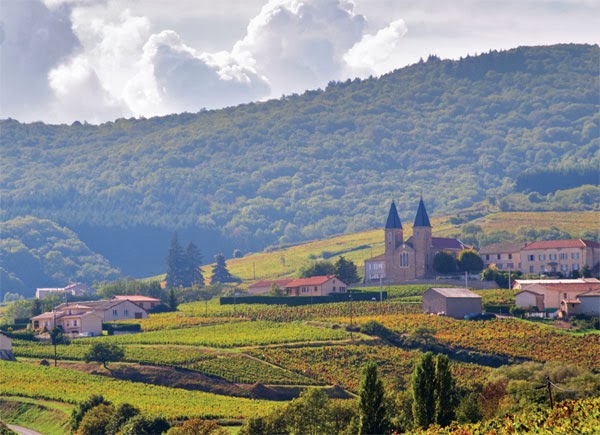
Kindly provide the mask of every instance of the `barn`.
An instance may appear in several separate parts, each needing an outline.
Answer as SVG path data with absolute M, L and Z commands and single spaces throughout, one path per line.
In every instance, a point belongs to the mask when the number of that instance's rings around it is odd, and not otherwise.
M 466 288 L 430 288 L 424 292 L 422 300 L 422 307 L 424 313 L 442 314 L 455 318 L 461 319 L 470 314 L 481 314 L 482 310 L 481 296 L 473 292 Z

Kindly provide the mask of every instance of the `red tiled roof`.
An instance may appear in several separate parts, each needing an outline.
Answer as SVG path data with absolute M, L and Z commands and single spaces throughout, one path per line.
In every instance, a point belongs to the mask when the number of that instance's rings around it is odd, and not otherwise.
M 479 250 L 479 254 L 486 254 L 509 253 L 517 253 L 527 244 L 523 242 L 507 242 L 505 243 L 496 243 L 484 246 Z
M 549 284 L 551 285 L 544 284 L 540 284 L 548 290 L 560 292 L 587 292 L 595 290 L 600 290 L 600 285 L 596 284 L 586 283 L 575 283 L 571 284 Z
M 141 295 L 115 295 L 113 299 L 118 300 L 128 300 L 132 302 L 160 302 L 160 299 L 158 299 Z
M 577 239 L 568 239 L 566 240 L 555 240 L 539 241 L 533 242 L 524 247 L 523 250 L 549 249 L 568 248 L 582 248 L 587 247 L 600 248 L 600 243 L 593 241 L 589 240 Z
M 461 250 L 467 248 L 466 245 L 462 244 L 459 240 L 452 238 L 432 237 L 432 244 L 434 248 L 443 249 L 452 249 Z
M 294 280 L 292 279 L 281 279 L 279 280 L 264 280 L 258 281 L 248 286 L 249 288 L 264 287 L 269 287 L 274 283 L 278 286 L 284 289 L 286 285 L 292 281 Z
M 304 286 L 312 286 L 321 285 L 327 282 L 332 279 L 336 279 L 335 275 L 328 275 L 326 276 L 315 276 L 307 278 L 303 278 L 295 279 L 287 284 L 286 288 L 290 288 Z M 340 279 L 340 283 L 344 283 L 341 281 Z

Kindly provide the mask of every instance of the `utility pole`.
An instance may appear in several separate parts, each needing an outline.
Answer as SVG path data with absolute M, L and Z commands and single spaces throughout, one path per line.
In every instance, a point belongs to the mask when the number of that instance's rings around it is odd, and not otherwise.
M 350 307 L 350 335 L 352 341 L 353 339 L 353 318 L 352 295 L 353 294 L 349 293 Z

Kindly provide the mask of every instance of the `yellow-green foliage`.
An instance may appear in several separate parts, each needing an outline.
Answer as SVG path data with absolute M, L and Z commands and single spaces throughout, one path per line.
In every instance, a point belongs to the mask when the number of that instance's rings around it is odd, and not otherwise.
M 230 323 L 173 330 L 167 330 L 88 339 L 82 341 L 103 340 L 119 344 L 157 344 L 207 346 L 221 348 L 293 342 L 329 340 L 340 340 L 348 337 L 348 332 L 340 330 L 336 330 L 309 325 L 303 322 L 282 323 L 265 321 Z
M 197 391 L 191 391 L 141 383 L 126 381 L 59 368 L 38 366 L 31 364 L 0 361 L 0 396 L 21 396 L 77 403 L 85 399 L 92 394 L 101 394 L 108 400 L 115 404 L 126 403 L 133 403 L 143 411 L 155 415 L 162 415 L 168 418 L 191 416 L 227 418 L 242 418 L 252 415 L 262 415 L 278 407 L 278 403 L 266 401 L 223 396 Z
M 590 399 L 570 400 L 559 403 L 552 409 L 540 406 L 536 409 L 496 418 L 475 424 L 461 425 L 455 423 L 443 429 L 438 426 L 430 427 L 427 431 L 417 430 L 410 433 L 425 435 L 473 435 L 482 434 L 509 435 L 528 434 L 526 433 L 545 435 L 597 435 L 600 431 L 600 397 Z

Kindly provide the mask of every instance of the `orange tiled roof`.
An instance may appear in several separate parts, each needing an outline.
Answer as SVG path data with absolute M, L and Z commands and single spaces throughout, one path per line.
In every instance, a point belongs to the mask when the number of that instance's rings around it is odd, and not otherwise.
M 269 287 L 274 283 L 278 286 L 284 288 L 286 287 L 289 282 L 293 281 L 293 279 L 281 279 L 279 280 L 261 280 L 249 285 L 249 288 L 264 287 Z
M 296 279 L 290 282 L 286 287 L 287 288 L 297 287 L 302 286 L 310 286 L 321 285 L 327 282 L 332 279 L 336 279 L 335 275 L 328 275 L 324 276 L 315 276 L 307 278 L 302 278 Z M 341 280 L 340 283 L 344 283 Z
M 114 299 L 119 300 L 128 300 L 132 302 L 160 302 L 160 299 L 158 299 L 141 295 L 116 295 L 115 294 Z
M 583 248 L 587 247 L 600 248 L 600 243 L 593 241 L 589 240 L 577 239 L 568 239 L 566 240 L 555 240 L 539 241 L 533 242 L 522 248 L 524 250 L 550 249 L 567 248 Z

